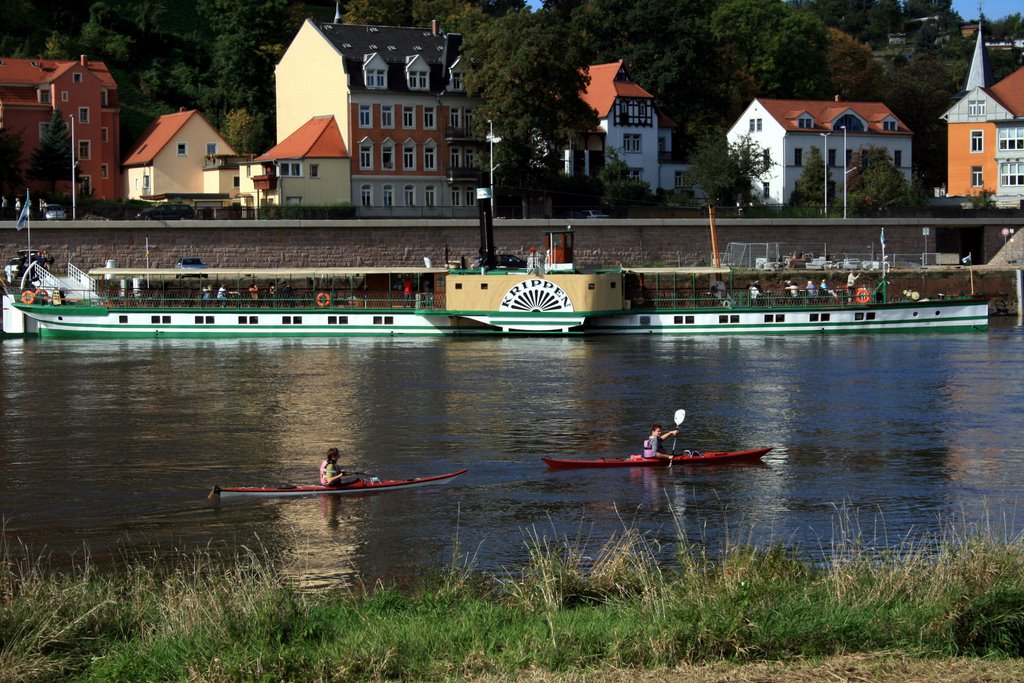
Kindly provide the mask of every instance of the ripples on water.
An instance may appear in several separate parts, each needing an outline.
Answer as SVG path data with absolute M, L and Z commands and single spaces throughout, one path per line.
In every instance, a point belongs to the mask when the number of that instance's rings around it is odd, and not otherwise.
M 996 324 L 989 334 L 731 338 L 561 338 L 148 341 L 4 341 L 0 348 L 4 419 L 0 447 L 0 497 L 5 541 L 17 539 L 59 564 L 88 552 L 100 564 L 125 554 L 163 556 L 200 547 L 219 556 L 252 547 L 284 560 L 294 574 L 311 579 L 402 577 L 451 561 L 454 541 L 483 570 L 518 567 L 526 560 L 529 529 L 552 539 L 586 537 L 594 547 L 625 526 L 641 529 L 670 557 L 680 536 L 714 553 L 728 542 L 785 543 L 826 555 L 837 537 L 858 532 L 871 543 L 887 546 L 989 516 L 997 535 L 1019 534 L 1024 445 L 1019 435 L 1024 337 L 1020 326 Z M 349 468 L 394 477 L 434 474 L 469 466 L 471 472 L 450 486 L 370 496 L 209 502 L 210 486 L 312 482 L 322 453 L 334 444 Z M 548 472 L 538 460 L 544 454 L 578 457 L 636 452 L 652 421 L 669 424 L 676 408 L 688 410 L 678 448 L 736 449 L 775 445 L 762 466 Z

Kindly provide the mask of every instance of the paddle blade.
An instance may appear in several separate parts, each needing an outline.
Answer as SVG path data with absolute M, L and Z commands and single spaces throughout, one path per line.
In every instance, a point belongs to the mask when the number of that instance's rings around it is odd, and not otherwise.
M 684 421 L 686 413 L 685 409 L 680 409 L 675 412 L 674 417 L 675 425 L 678 426 Z

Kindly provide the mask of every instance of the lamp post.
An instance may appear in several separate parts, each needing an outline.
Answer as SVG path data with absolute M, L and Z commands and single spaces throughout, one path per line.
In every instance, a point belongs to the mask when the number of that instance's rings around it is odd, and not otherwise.
M 72 210 L 72 220 L 76 220 L 76 177 L 77 163 L 75 159 L 75 113 L 71 112 L 70 116 L 71 126 L 71 147 L 70 151 L 71 163 L 71 188 Z
M 488 120 L 489 131 L 487 137 L 489 144 L 490 168 L 490 175 L 489 180 L 493 195 L 494 179 L 494 172 L 497 167 L 494 163 L 494 144 L 501 141 L 501 137 L 495 137 L 493 131 L 493 124 L 491 120 Z
M 847 150 L 847 130 L 846 126 L 842 126 L 843 134 L 843 162 L 844 166 L 843 181 L 843 219 L 847 219 L 847 177 L 848 173 Z
M 826 132 L 820 134 L 824 139 L 823 167 L 824 169 L 824 215 L 827 219 L 828 209 L 828 180 L 829 176 L 828 167 L 828 146 L 827 139 L 830 133 Z

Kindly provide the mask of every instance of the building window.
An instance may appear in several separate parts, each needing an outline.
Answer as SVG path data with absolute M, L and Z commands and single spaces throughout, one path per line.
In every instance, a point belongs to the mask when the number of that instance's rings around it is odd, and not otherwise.
M 642 139 L 640 134 L 623 134 L 623 151 L 627 153 L 640 153 L 641 149 Z
M 394 146 L 389 143 L 382 145 L 381 170 L 394 170 L 395 166 L 394 151 Z
M 756 122 L 756 131 L 760 132 L 761 130 L 762 132 L 762 119 L 757 117 Z
M 101 106 L 105 107 L 109 106 L 109 98 L 108 91 L 105 89 L 101 91 Z
M 416 166 L 415 160 L 416 154 L 415 144 L 408 144 L 403 147 L 403 166 L 404 170 L 415 170 Z
M 372 89 L 386 89 L 386 71 L 381 69 L 366 69 L 365 72 L 366 87 Z
M 309 178 L 319 178 L 319 164 L 310 164 L 310 169 Z
M 429 145 L 424 148 L 424 170 L 428 171 L 432 171 L 436 170 L 436 153 L 434 145 Z
M 1003 128 L 998 131 L 998 147 L 1000 151 L 1005 151 L 1024 150 L 1024 127 L 1018 127 L 1014 128 Z
M 451 73 L 450 90 L 455 91 L 464 91 L 463 78 L 463 72 L 452 70 Z
M 147 173 L 142 176 L 142 189 L 147 191 L 150 187 L 150 177 Z
M 638 181 L 642 180 L 643 174 L 643 168 L 630 167 L 627 172 L 629 179 Z
M 389 105 L 382 105 L 381 110 L 381 126 L 384 128 L 394 128 L 394 113 L 393 106 Z
M 435 107 L 431 106 L 425 106 L 423 109 L 423 125 L 424 129 L 435 129 L 436 127 Z
M 61 90 L 61 101 L 65 103 L 69 101 L 69 91 L 65 90 Z
M 407 84 L 410 90 L 428 90 L 428 71 L 407 71 Z
M 88 107 L 78 107 L 78 122 L 81 124 L 88 124 L 90 120 L 90 111 Z
M 972 117 L 981 116 L 986 116 L 986 102 L 983 100 L 972 100 L 968 102 L 968 115 Z
M 798 117 L 798 127 L 801 128 L 808 129 L 813 127 L 813 119 L 809 117 Z
M 465 206 L 476 206 L 476 193 L 475 188 L 470 187 L 465 189 Z
M 39 89 L 37 92 L 38 96 L 37 99 L 39 103 L 44 104 L 49 104 L 51 100 L 51 94 L 49 88 L 45 89 Z
M 282 177 L 302 177 L 302 167 L 301 162 L 278 162 L 278 175 Z
M 675 171 L 674 176 L 674 188 L 679 191 L 685 187 L 685 173 L 682 171 Z
M 1024 186 L 1024 163 L 1020 162 L 1012 162 L 1000 164 L 1000 185 L 1006 187 L 1019 187 Z
M 453 169 L 462 167 L 462 152 L 461 148 L 455 147 L 450 148 L 450 165 Z
M 390 207 L 394 205 L 394 189 L 392 185 L 384 185 L 382 192 L 383 202 L 383 206 Z
M 372 105 L 360 105 L 359 107 L 358 124 L 360 128 L 370 128 L 372 125 Z
M 101 143 L 109 143 L 109 128 L 105 127 L 101 127 L 100 131 L 101 137 Z
M 765 200 L 770 198 L 770 185 L 767 181 L 762 184 L 762 196 Z
M 896 121 L 891 119 L 887 119 L 883 121 L 883 130 L 888 131 L 894 132 L 898 130 L 898 125 Z
M 462 121 L 461 110 L 456 108 L 452 108 L 449 113 L 449 128 L 457 130 L 461 129 Z
M 359 157 L 360 161 L 360 170 L 369 170 L 373 168 L 372 159 L 372 144 L 367 144 L 365 143 L 360 145 Z
M 100 169 L 101 178 L 106 180 L 109 176 L 109 169 L 108 164 L 103 163 L 105 164 L 101 164 Z
M 864 123 L 860 118 L 853 114 L 848 113 L 842 116 L 833 123 L 833 131 L 838 131 L 845 128 L 848 132 L 862 132 L 865 130 Z
M 413 185 L 405 185 L 403 189 L 403 193 L 404 205 L 410 207 L 415 206 L 415 191 Z
M 214 142 L 207 142 L 206 145 L 206 156 L 214 156 L 218 154 L 218 143 Z
M 836 160 L 837 159 L 836 154 L 836 150 L 830 149 L 827 154 L 828 158 L 828 164 L 830 167 L 834 167 L 837 165 Z
M 981 166 L 973 166 L 971 170 L 971 186 L 977 188 L 983 187 L 984 184 L 983 179 L 983 170 Z
M 368 207 L 372 206 L 372 189 L 369 184 L 365 184 L 361 186 L 360 194 L 361 206 Z
M 178 142 L 176 145 L 176 152 L 177 156 L 182 157 L 188 157 L 188 142 Z
M 902 150 L 894 150 L 893 155 L 893 163 L 896 168 L 901 168 L 903 165 Z
M 88 140 L 78 140 L 78 158 L 81 160 L 91 160 L 91 142 Z
M 404 106 L 402 109 L 402 124 L 403 128 L 410 129 L 415 127 L 415 106 Z
M 233 188 L 237 189 L 240 188 L 240 176 L 237 175 L 233 176 L 232 181 Z
M 802 148 L 794 148 L 794 166 L 798 167 L 802 166 Z
M 453 207 L 457 207 L 461 206 L 461 198 L 462 196 L 460 188 L 452 188 L 451 193 L 451 204 Z
M 473 148 L 469 147 L 464 150 L 464 164 L 466 168 L 474 168 L 476 165 L 476 161 L 475 156 L 476 152 Z
M 984 151 L 983 131 L 975 130 L 970 132 L 971 153 L 980 153 Z
M 425 187 L 425 205 L 428 207 L 434 207 L 436 204 L 436 189 L 434 185 L 429 185 Z

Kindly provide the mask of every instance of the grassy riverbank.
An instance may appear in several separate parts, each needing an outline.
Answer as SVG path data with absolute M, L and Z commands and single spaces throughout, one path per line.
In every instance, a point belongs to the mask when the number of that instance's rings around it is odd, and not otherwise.
M 0 559 L 0 681 L 96 680 L 267 680 L 551 680 L 603 672 L 596 680 L 633 680 L 638 669 L 664 674 L 663 680 L 722 680 L 721 671 L 757 671 L 750 680 L 773 680 L 766 671 L 780 667 L 794 677 L 809 666 L 829 668 L 832 662 L 866 662 L 869 670 L 942 672 L 956 669 L 935 662 L 965 657 L 986 681 L 1021 673 L 1024 654 L 1024 545 L 968 537 L 927 549 L 907 548 L 882 555 L 848 548 L 836 551 L 828 565 L 811 565 L 782 550 L 734 549 L 713 561 L 691 551 L 671 571 L 659 568 L 643 538 L 628 532 L 589 557 L 580 547 L 530 537 L 531 561 L 514 573 L 490 574 L 454 567 L 426 579 L 418 589 L 402 591 L 387 587 L 333 593 L 299 591 L 267 560 L 253 553 L 226 564 L 201 556 L 182 557 L 176 566 L 139 562 L 112 574 L 82 570 L 56 577 L 6 551 Z

